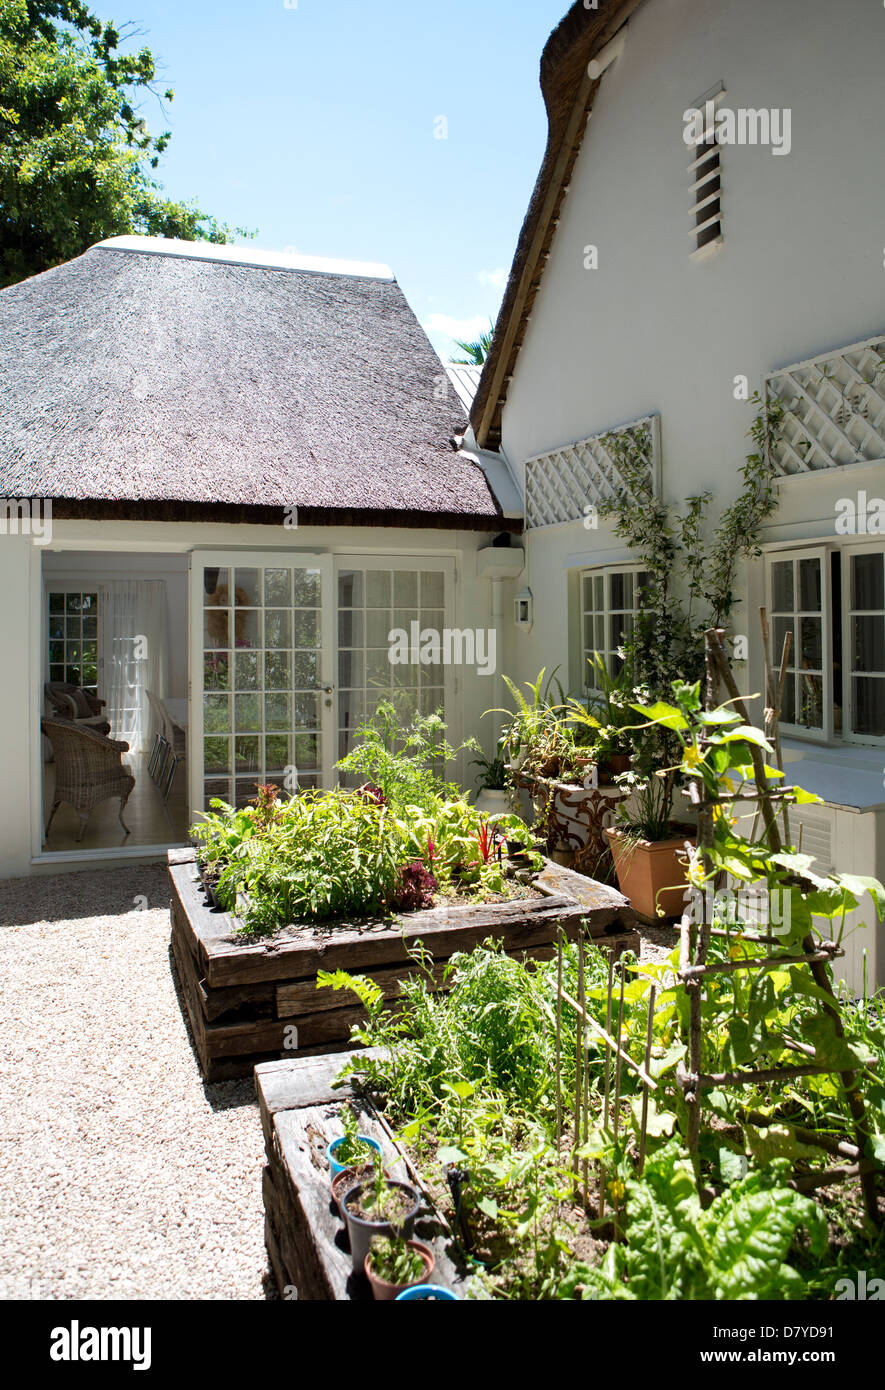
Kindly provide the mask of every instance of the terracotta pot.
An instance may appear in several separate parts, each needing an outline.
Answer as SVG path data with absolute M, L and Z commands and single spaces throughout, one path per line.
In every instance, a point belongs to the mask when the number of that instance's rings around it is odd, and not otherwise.
M 345 1216 L 342 1204 L 344 1194 L 357 1184 L 369 1181 L 374 1173 L 374 1166 L 370 1163 L 359 1167 L 350 1167 L 342 1170 L 331 1180 L 331 1188 L 332 1198 L 342 1220 L 345 1221 Z
M 632 765 L 632 755 L 620 753 L 609 755 L 607 762 L 610 770 L 613 776 L 629 771 Z
M 392 1284 L 374 1273 L 371 1264 L 372 1253 L 371 1248 L 365 1257 L 364 1270 L 372 1286 L 373 1296 L 376 1300 L 394 1301 L 404 1289 L 424 1284 L 428 1281 L 435 1265 L 435 1257 L 431 1249 L 420 1241 L 410 1240 L 406 1242 L 408 1247 L 420 1255 L 425 1267 L 422 1275 L 407 1284 Z
M 619 887 L 641 916 L 656 919 L 661 909 L 665 917 L 679 915 L 684 908 L 687 883 L 684 844 L 694 842 L 688 834 L 655 842 L 638 839 L 615 827 L 605 828 L 614 861 Z

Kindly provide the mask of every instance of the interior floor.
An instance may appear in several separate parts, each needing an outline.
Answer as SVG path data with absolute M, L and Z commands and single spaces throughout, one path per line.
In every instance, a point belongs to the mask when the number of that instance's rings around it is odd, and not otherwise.
M 119 820 L 119 798 L 110 798 L 96 805 L 90 815 L 82 840 L 77 840 L 80 822 L 76 811 L 66 801 L 60 805 L 53 820 L 49 838 L 43 845 L 44 852 L 102 850 L 181 843 L 186 842 L 188 826 L 185 764 L 178 765 L 168 800 L 164 805 L 162 792 L 148 774 L 149 753 L 123 755 L 123 763 L 137 780 L 122 815 L 131 833 L 127 836 Z M 55 780 L 55 763 L 43 764 L 43 820 L 44 828 L 52 803 Z

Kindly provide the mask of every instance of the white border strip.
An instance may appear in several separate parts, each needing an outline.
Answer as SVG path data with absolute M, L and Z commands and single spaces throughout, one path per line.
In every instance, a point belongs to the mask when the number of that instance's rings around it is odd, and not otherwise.
M 167 238 L 127 235 L 109 238 L 98 243 L 92 249 L 100 249 L 175 257 L 240 265 L 244 267 L 296 271 L 392 281 L 395 279 L 392 269 L 383 263 L 339 259 L 269 250 Z

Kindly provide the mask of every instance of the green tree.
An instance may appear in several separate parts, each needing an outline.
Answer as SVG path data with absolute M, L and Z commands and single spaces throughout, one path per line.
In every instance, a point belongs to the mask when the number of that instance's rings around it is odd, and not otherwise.
M 78 255 L 95 242 L 114 235 L 138 233 L 226 243 L 244 231 L 220 224 L 196 205 L 167 199 L 152 175 L 171 137 L 168 131 L 154 137 L 139 112 L 138 98 L 147 92 L 155 94 L 156 61 L 146 46 L 135 54 L 122 53 L 120 46 L 129 36 L 112 23 L 97 19 L 80 0 L 0 0 L 0 288 Z M 173 93 L 166 90 L 164 100 L 171 103 Z
M 489 330 L 481 333 L 477 340 L 470 342 L 455 339 L 456 346 L 466 355 L 464 357 L 450 360 L 453 365 L 483 365 L 490 350 L 494 327 L 490 319 Z

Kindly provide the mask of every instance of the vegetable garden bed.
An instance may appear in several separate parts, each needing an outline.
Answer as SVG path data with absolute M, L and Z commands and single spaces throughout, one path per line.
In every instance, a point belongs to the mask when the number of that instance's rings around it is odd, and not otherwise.
M 634 914 L 627 899 L 614 889 L 547 861 L 535 882 L 537 897 L 424 909 L 381 920 L 339 925 L 328 923 L 292 925 L 258 941 L 237 935 L 240 920 L 207 904 L 192 850 L 171 850 L 168 855 L 171 896 L 172 948 L 204 1079 L 219 1080 L 248 1074 L 257 1063 L 348 1046 L 352 1026 L 364 1019 L 363 1009 L 351 1001 L 343 1006 L 337 993 L 316 988 L 317 970 L 343 969 L 368 975 L 390 1000 L 396 998 L 402 980 L 416 969 L 409 952 L 420 942 L 431 958 L 438 981 L 449 957 L 494 937 L 511 954 L 549 960 L 558 929 L 573 940 L 583 921 L 591 938 L 616 954 L 639 947 Z
M 263 1064 L 256 1068 L 255 1078 L 268 1161 L 263 1173 L 266 1245 L 281 1297 L 290 1300 L 369 1300 L 373 1297 L 367 1278 L 355 1274 L 343 1225 L 331 1200 L 329 1167 L 323 1153 L 329 1141 L 344 1133 L 339 1117 L 343 1102 L 352 1095 L 349 1085 L 334 1089 L 331 1083 L 349 1054 L 337 1054 Z M 465 1285 L 464 1270 L 450 1260 L 451 1234 L 431 1204 L 417 1174 L 383 1120 L 367 1101 L 354 1097 L 351 1102 L 359 1115 L 360 1131 L 379 1142 L 388 1173 L 416 1185 L 425 1200 L 415 1224 L 415 1235 L 430 1247 L 435 1257 L 433 1283 L 462 1297 Z

